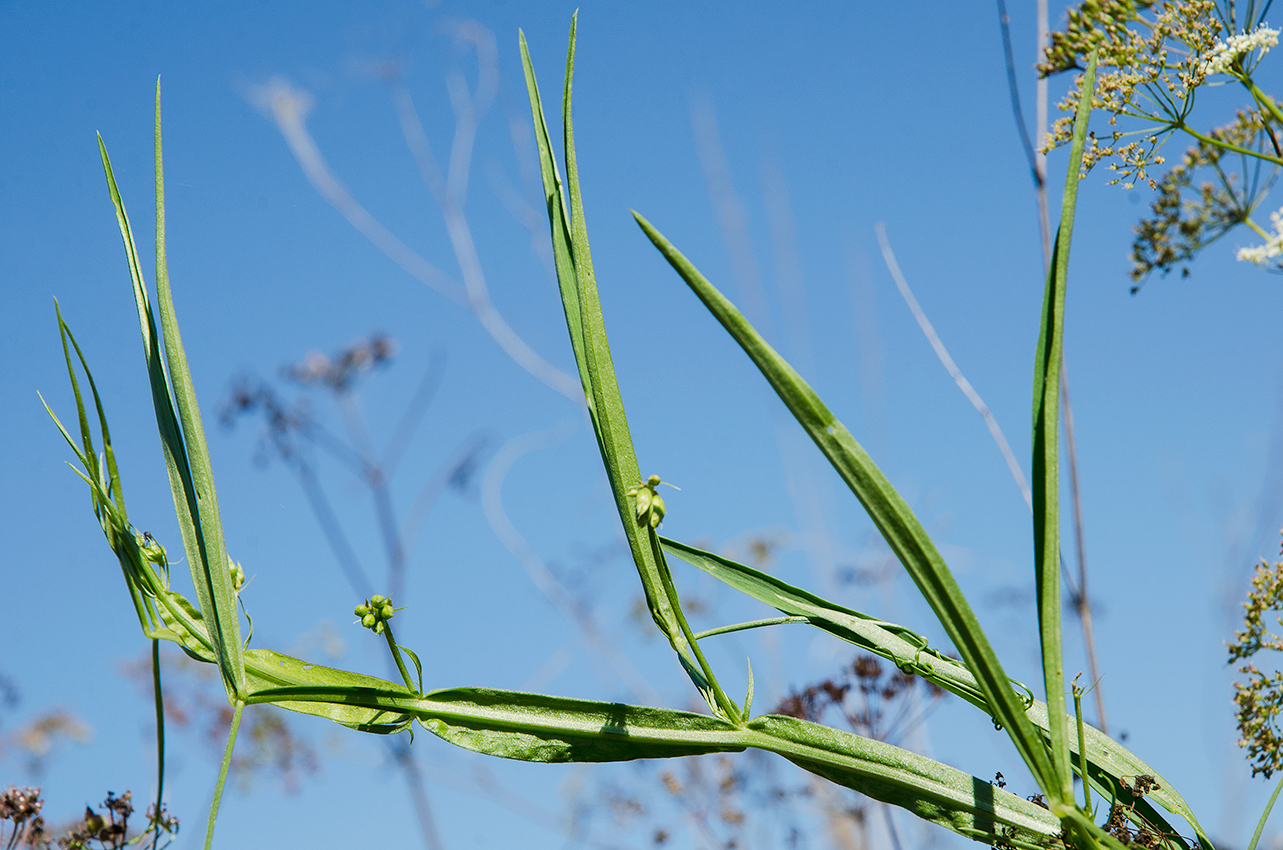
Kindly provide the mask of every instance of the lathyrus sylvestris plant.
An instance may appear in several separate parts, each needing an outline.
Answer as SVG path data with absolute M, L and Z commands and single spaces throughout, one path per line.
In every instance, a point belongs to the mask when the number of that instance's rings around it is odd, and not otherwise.
M 365 626 L 385 635 L 403 682 L 315 665 L 266 649 L 249 649 L 241 634 L 232 562 L 226 552 L 203 429 L 173 306 L 165 259 L 164 202 L 158 85 L 155 133 L 157 251 L 155 271 L 159 330 L 105 146 L 101 154 L 128 261 L 157 421 L 196 603 L 170 588 L 166 550 L 130 525 L 101 399 L 89 378 L 103 452 L 98 454 L 70 351 L 89 369 L 60 315 L 64 351 L 78 407 L 80 440 L 62 429 L 82 465 L 96 515 L 121 567 L 143 631 L 152 639 L 175 641 L 193 658 L 217 665 L 235 715 L 217 788 L 221 789 L 243 707 L 265 702 L 374 734 L 398 733 L 415 723 L 452 744 L 489 755 L 535 762 L 598 762 L 760 749 L 778 754 L 806 770 L 984 844 L 1010 848 L 1120 848 L 1138 836 L 1157 848 L 1213 847 L 1191 809 L 1167 779 L 1120 744 L 1082 721 L 1081 711 L 1069 711 L 1062 665 L 1058 508 L 1058 405 L 1064 300 L 1078 180 L 1084 154 L 1090 98 L 1077 105 L 1060 227 L 1045 289 L 1033 395 L 1035 571 L 1046 699 L 1009 679 L 966 598 L 921 523 L 860 444 L 800 376 L 657 228 L 637 214 L 642 231 L 748 356 L 861 503 L 944 627 L 961 659 L 937 650 L 915 631 L 845 607 L 736 562 L 659 535 L 664 508 L 657 475 L 642 479 L 613 366 L 590 251 L 576 161 L 571 109 L 575 32 L 572 24 L 562 100 L 563 183 L 523 34 L 520 47 L 535 129 L 561 299 L 591 423 L 650 614 L 708 708 L 708 714 L 467 686 L 427 691 L 410 676 L 388 626 L 392 601 L 370 598 L 356 609 Z M 1040 805 L 969 774 L 898 747 L 793 717 L 752 713 L 752 682 L 742 703 L 724 690 L 700 646 L 713 633 L 801 621 L 923 677 L 989 715 L 1006 733 L 1043 792 Z M 669 558 L 698 568 L 784 615 L 695 634 L 685 618 Z M 1081 90 L 1094 91 L 1097 62 L 1090 56 Z M 209 847 L 219 799 L 216 793 L 205 840 Z M 1081 799 L 1075 795 L 1074 774 L 1084 778 Z

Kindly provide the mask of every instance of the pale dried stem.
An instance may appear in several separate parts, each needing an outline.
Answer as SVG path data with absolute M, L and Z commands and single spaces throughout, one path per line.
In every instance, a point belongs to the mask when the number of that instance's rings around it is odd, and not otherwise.
M 691 101 L 692 127 L 711 202 L 715 209 L 745 315 L 768 341 L 775 341 L 775 330 L 765 289 L 749 236 L 746 209 L 735 191 L 713 104 L 704 96 Z M 810 464 L 810 457 L 802 441 L 788 423 L 776 416 L 774 430 L 786 477 L 786 485 L 800 528 L 800 535 L 817 578 L 825 587 L 832 588 L 836 571 L 836 555 L 832 537 L 825 521 L 825 502 Z M 791 331 L 805 335 L 805 326 L 796 323 L 804 318 L 796 315 L 803 297 L 800 268 L 789 260 L 790 250 L 796 258 L 796 250 L 788 244 L 793 227 L 790 212 L 782 202 L 782 178 L 777 185 L 766 184 L 773 245 L 784 277 L 785 302 L 790 302 Z
M 418 280 L 458 304 L 471 310 L 486 332 L 515 363 L 546 386 L 580 405 L 584 404 L 580 382 L 545 361 L 512 328 L 493 305 L 464 209 L 473 150 L 479 122 L 493 100 L 498 80 L 498 64 L 492 36 L 478 25 L 468 22 L 456 26 L 454 35 L 476 47 L 479 66 L 477 90 L 471 93 L 462 75 L 454 72 L 446 80 L 456 124 L 447 171 L 443 178 L 407 90 L 398 82 L 393 82 L 393 99 L 407 143 L 427 187 L 439 206 L 463 280 L 463 285 L 408 247 L 361 205 L 335 175 L 305 125 L 311 97 L 279 79 L 256 92 L 256 99 L 273 119 L 311 185 L 381 252 Z
M 1030 486 L 1019 463 L 993 413 L 959 369 L 947 350 L 913 294 L 897 262 L 886 234 L 884 225 L 879 222 L 874 226 L 885 263 L 901 295 L 947 372 L 982 418 L 999 449 L 1028 507 L 1032 510 L 1032 496 Z

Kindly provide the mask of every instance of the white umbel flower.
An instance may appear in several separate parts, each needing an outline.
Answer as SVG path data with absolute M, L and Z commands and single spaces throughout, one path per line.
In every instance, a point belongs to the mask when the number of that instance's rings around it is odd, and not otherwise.
M 1260 49 L 1262 53 L 1277 45 L 1280 30 L 1270 28 L 1262 22 L 1253 32 L 1233 35 L 1226 41 L 1218 41 L 1209 57 L 1205 61 L 1202 68 L 1205 75 L 1228 72 L 1233 61 L 1237 58 L 1255 49 Z
M 1241 248 L 1237 251 L 1237 259 L 1259 265 L 1264 265 L 1275 258 L 1283 256 L 1283 207 L 1281 209 L 1271 214 L 1270 218 L 1274 228 L 1274 233 L 1269 235 L 1263 245 Z

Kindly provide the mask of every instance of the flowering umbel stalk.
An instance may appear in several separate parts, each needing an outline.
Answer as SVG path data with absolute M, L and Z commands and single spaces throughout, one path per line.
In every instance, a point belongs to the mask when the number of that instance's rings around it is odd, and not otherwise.
M 1131 190 L 1143 183 L 1158 192 L 1149 215 L 1137 225 L 1132 250 L 1134 293 L 1154 269 L 1165 275 L 1178 266 L 1188 275 L 1188 264 L 1201 250 L 1241 224 L 1260 234 L 1265 244 L 1239 250 L 1236 258 L 1273 271 L 1283 271 L 1283 249 L 1277 225 L 1271 233 L 1252 219 L 1253 212 L 1266 200 L 1283 157 L 1279 138 L 1283 125 L 1283 109 L 1253 81 L 1253 73 L 1270 49 L 1278 45 L 1279 31 L 1261 19 L 1270 4 L 1249 4 L 1243 16 L 1229 0 L 1170 0 L 1158 4 L 1128 0 L 1087 0 L 1069 12 L 1065 31 L 1056 33 L 1038 68 L 1044 77 L 1080 67 L 1088 52 L 1098 46 L 1102 71 L 1093 106 L 1109 115 L 1108 135 L 1092 133 L 1084 160 L 1084 173 L 1106 160 L 1113 175 L 1109 182 Z M 1201 87 L 1238 85 L 1249 99 L 1231 122 L 1218 127 L 1199 127 L 1194 117 L 1196 94 Z M 1169 162 L 1162 149 L 1178 133 L 1195 143 L 1164 173 L 1158 173 Z M 1071 118 L 1057 120 L 1043 147 L 1049 149 L 1068 142 Z M 1061 100 L 1060 109 L 1072 110 L 1082 94 L 1076 86 Z

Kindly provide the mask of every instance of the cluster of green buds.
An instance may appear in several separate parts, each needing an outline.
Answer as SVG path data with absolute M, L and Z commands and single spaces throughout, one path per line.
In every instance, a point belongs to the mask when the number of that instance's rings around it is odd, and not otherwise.
M 362 626 L 371 630 L 378 634 L 382 634 L 385 629 L 385 622 L 393 617 L 395 612 L 390 599 L 380 595 L 374 595 L 364 603 L 356 606 L 354 612 L 359 618 Z
M 135 541 L 144 558 L 148 561 L 162 567 L 166 567 L 168 563 L 166 553 L 164 549 L 149 532 L 134 533 Z
M 245 572 L 239 562 L 233 561 L 229 557 L 229 566 L 232 584 L 234 590 L 238 595 L 246 581 Z
M 644 526 L 648 524 L 651 529 L 656 529 L 662 521 L 666 512 L 665 502 L 657 491 L 657 487 L 662 483 L 677 489 L 675 486 L 662 481 L 659 475 L 651 475 L 646 481 L 627 491 L 627 495 L 635 498 L 636 515 L 638 523 Z

